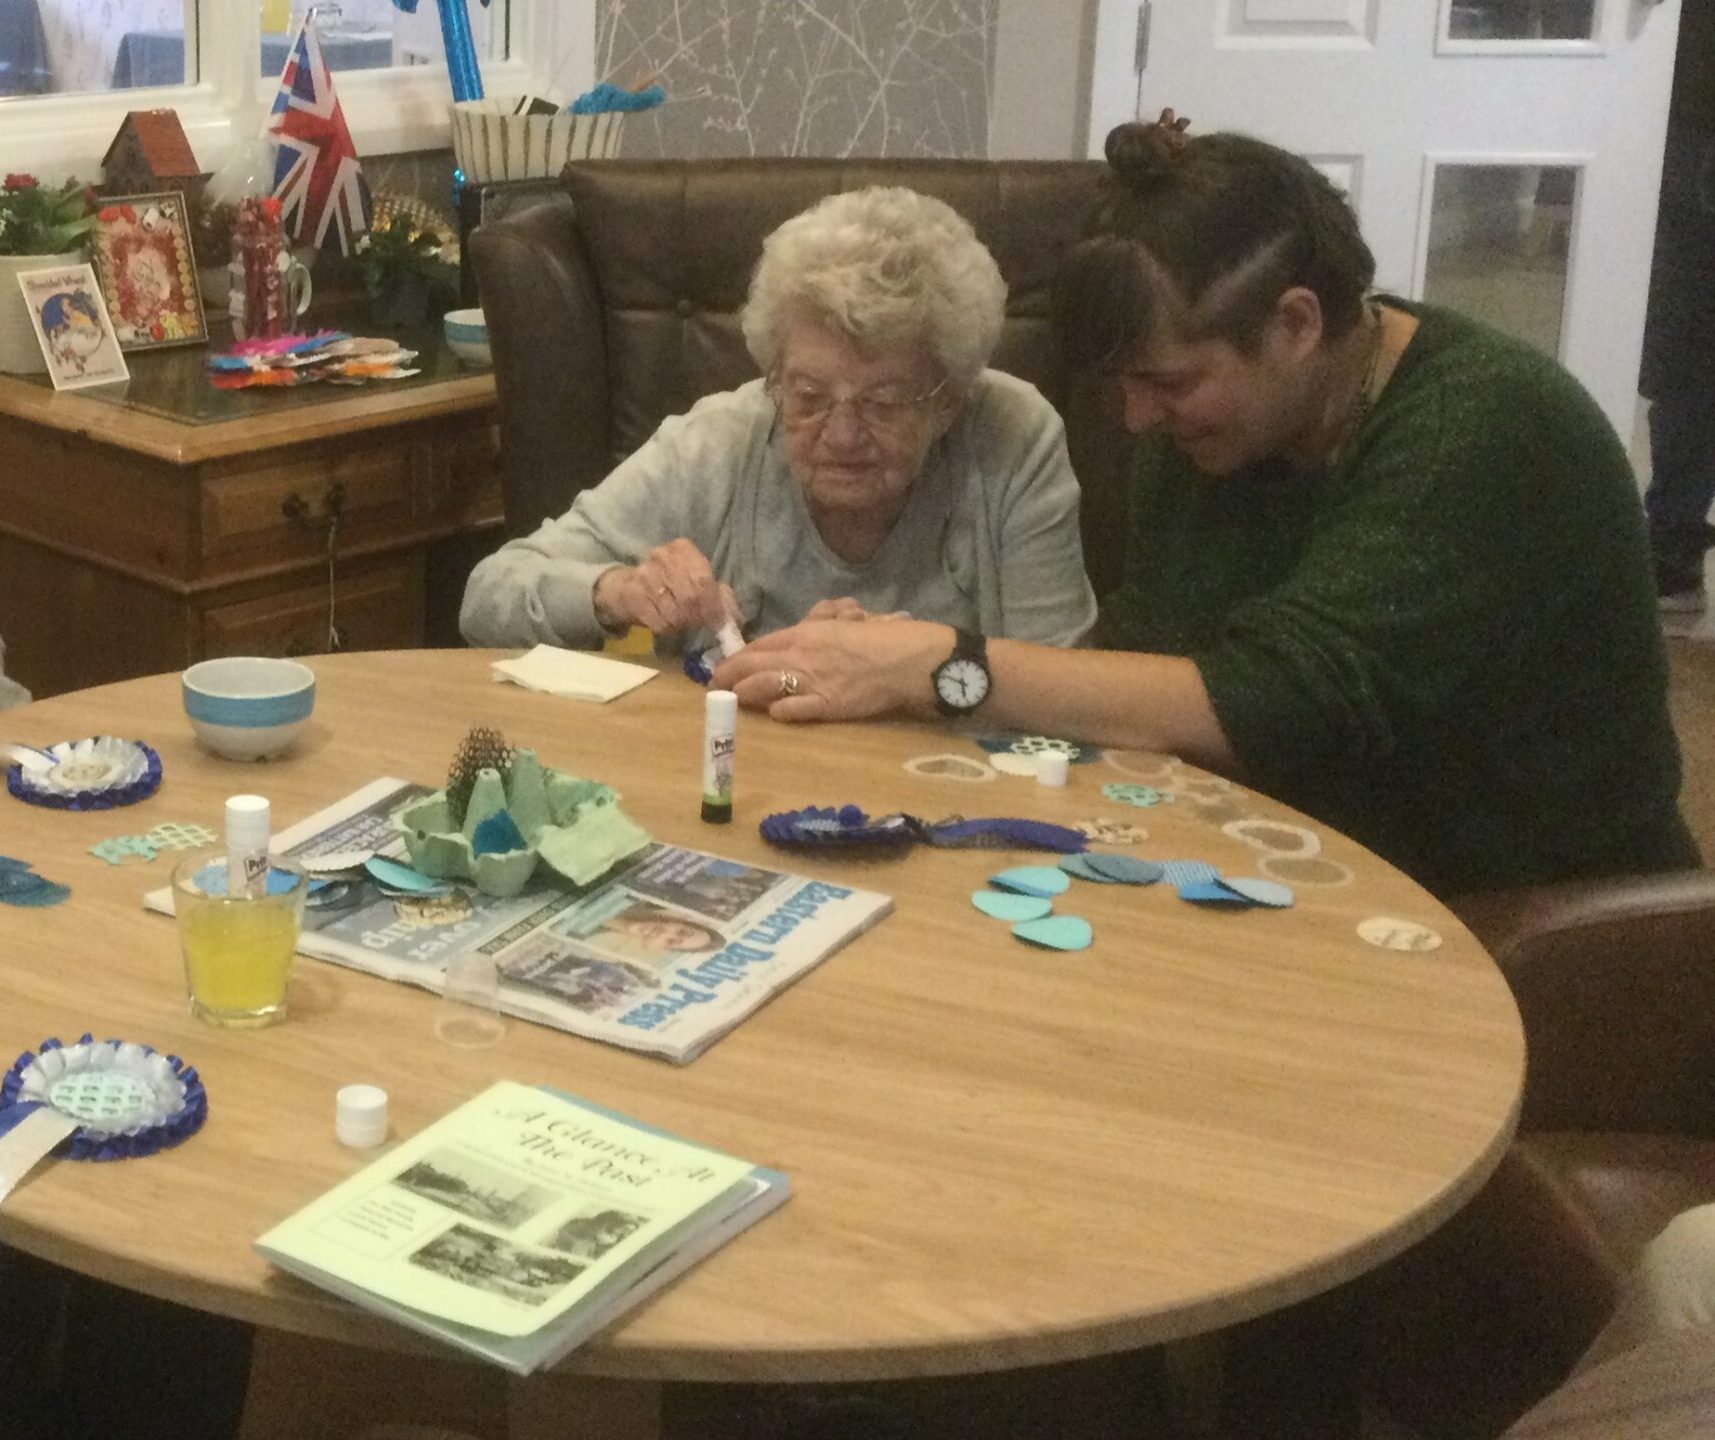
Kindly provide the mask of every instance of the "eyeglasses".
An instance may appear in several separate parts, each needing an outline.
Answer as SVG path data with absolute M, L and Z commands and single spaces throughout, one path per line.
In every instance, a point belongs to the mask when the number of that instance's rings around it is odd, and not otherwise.
M 778 374 L 770 376 L 766 387 L 784 425 L 791 429 L 813 429 L 824 425 L 841 405 L 848 405 L 855 423 L 877 438 L 897 438 L 908 433 L 926 406 L 944 390 L 949 381 L 945 378 L 931 389 L 917 396 L 905 396 L 892 389 L 884 388 L 854 395 L 838 396 L 824 388 L 805 381 L 782 381 Z

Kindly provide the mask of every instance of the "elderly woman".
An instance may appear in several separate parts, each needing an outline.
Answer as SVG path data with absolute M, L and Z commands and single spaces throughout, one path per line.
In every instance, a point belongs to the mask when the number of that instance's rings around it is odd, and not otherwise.
M 1032 386 L 984 367 L 1000 335 L 1005 292 L 997 267 L 968 224 L 942 202 L 904 189 L 874 188 L 832 196 L 782 225 L 766 241 L 743 315 L 745 340 L 764 378 L 700 401 L 688 414 L 665 421 L 650 440 L 561 516 L 483 561 L 472 574 L 461 611 L 462 632 L 475 645 L 589 644 L 638 624 L 667 637 L 714 630 L 731 617 L 753 636 L 811 617 L 906 614 L 1054 646 L 1074 645 L 1094 622 L 1094 599 L 1082 567 L 1077 492 L 1058 415 Z
M 769 637 L 719 667 L 714 679 L 783 719 L 830 719 L 890 712 L 978 714 L 990 724 L 1175 753 L 1232 774 L 1342 829 L 1441 894 L 1698 863 L 1676 805 L 1680 762 L 1665 703 L 1665 669 L 1637 494 L 1624 450 L 1591 398 L 1553 361 L 1452 311 L 1368 294 L 1374 264 L 1344 198 L 1302 158 L 1241 135 L 1184 136 L 1169 114 L 1163 124 L 1122 126 L 1109 140 L 1110 188 L 1057 285 L 1056 306 L 1071 357 L 1113 373 L 1139 444 L 1127 578 L 1103 613 L 1116 652 L 1062 653 L 928 623 L 807 624 Z

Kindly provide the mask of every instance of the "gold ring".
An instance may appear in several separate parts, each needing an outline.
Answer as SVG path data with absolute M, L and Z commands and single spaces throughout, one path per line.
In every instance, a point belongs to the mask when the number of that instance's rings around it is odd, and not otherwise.
M 780 674 L 780 698 L 785 698 L 797 695 L 800 690 L 800 677 L 794 672 L 783 670 Z

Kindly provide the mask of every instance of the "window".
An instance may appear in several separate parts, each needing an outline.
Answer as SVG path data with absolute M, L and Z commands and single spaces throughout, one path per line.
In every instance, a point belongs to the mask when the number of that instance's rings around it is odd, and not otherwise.
M 302 0 L 111 0 L 0 0 L 0 147 L 9 168 L 96 179 L 102 155 L 128 109 L 174 107 L 204 169 L 216 168 L 236 136 L 260 130 L 302 10 Z M 360 154 L 382 154 L 447 146 L 449 92 L 436 0 L 420 0 L 415 14 L 398 10 L 392 0 L 340 0 L 316 7 L 324 52 L 338 76 L 338 94 Z M 594 0 L 467 0 L 471 32 L 488 94 L 570 90 L 566 99 L 588 84 L 593 55 Z

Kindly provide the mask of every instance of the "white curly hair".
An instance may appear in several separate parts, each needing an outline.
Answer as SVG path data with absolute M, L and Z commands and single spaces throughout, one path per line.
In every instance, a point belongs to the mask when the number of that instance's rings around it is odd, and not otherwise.
M 919 341 L 927 346 L 956 390 L 968 391 L 993 353 L 1001 332 L 1007 289 L 994 259 L 966 220 L 941 200 L 900 187 L 873 187 L 831 195 L 779 226 L 766 238 L 741 318 L 748 351 L 764 374 L 774 371 L 789 318 L 806 313 L 866 348 Z

